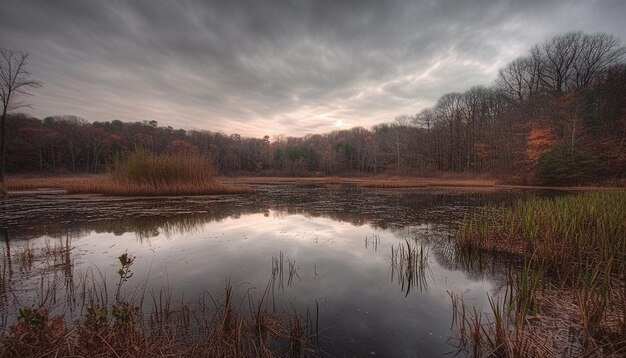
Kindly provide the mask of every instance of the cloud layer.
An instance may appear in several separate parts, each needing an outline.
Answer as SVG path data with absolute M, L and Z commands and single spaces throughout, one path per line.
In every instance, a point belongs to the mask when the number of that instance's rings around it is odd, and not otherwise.
M 358 126 L 369 127 L 377 123 L 393 120 L 396 115 L 415 112 L 434 103 L 439 96 L 447 92 L 464 90 L 473 85 L 491 83 L 500 67 L 524 52 L 533 44 L 566 31 L 608 32 L 626 40 L 626 31 L 621 16 L 626 13 L 626 1 L 540 1 L 367 1 L 188 1 L 56 1 L 0 0 L 0 46 L 30 52 L 30 71 L 45 84 L 31 99 L 33 115 L 73 114 L 99 121 L 117 119 L 128 121 L 157 120 L 160 124 L 189 129 L 206 129 L 253 136 L 286 134 L 299 136 L 309 133 Z

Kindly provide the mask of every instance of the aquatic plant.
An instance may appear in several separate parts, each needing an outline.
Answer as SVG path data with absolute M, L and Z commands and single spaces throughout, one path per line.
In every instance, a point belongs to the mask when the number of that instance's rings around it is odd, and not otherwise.
M 120 267 L 118 271 L 119 279 L 117 286 L 116 298 L 119 302 L 120 296 L 120 292 L 123 284 L 134 275 L 130 270 L 130 268 L 134 262 L 135 257 L 125 252 L 117 258 L 120 264 Z
M 8 185 L 9 190 L 25 190 L 43 188 L 59 188 L 64 189 L 71 193 L 95 193 L 116 196 L 148 196 L 183 195 L 240 194 L 253 193 L 252 189 L 246 185 L 224 184 L 216 180 L 214 167 L 209 157 L 193 154 L 156 154 L 139 149 L 124 157 L 117 158 L 108 168 L 107 175 L 103 176 L 92 175 L 73 177 L 62 177 L 40 178 L 33 179 L 23 178 L 12 179 Z
M 272 288 L 274 287 L 277 280 L 278 280 L 278 289 L 284 290 L 284 266 L 285 259 L 287 264 L 287 286 L 292 286 L 294 278 L 300 279 L 300 275 L 298 273 L 298 268 L 296 265 L 296 259 L 293 260 L 288 257 L 287 258 L 282 251 L 279 253 L 279 257 L 272 256 L 272 268 L 270 278 L 270 284 Z
M 405 242 L 391 247 L 391 281 L 395 281 L 400 285 L 402 293 L 405 293 L 405 297 L 409 295 L 412 290 L 425 291 L 428 287 L 428 279 L 433 279 L 428 262 L 428 251 L 426 247 L 420 245 L 412 244 L 406 239 Z
M 476 253 L 477 249 L 514 254 L 526 258 L 527 262 L 517 274 L 508 273 L 505 298 L 490 300 L 492 315 L 496 320 L 494 332 L 494 322 L 482 323 L 482 336 L 506 336 L 497 342 L 506 342 L 508 354 L 520 355 L 537 354 L 544 356 L 560 355 L 569 350 L 585 355 L 619 356 L 626 352 L 626 239 L 626 223 L 623 212 L 626 205 L 626 190 L 608 190 L 549 198 L 532 197 L 518 201 L 511 206 L 489 206 L 468 218 L 461 224 L 458 251 Z M 569 334 L 563 334 L 559 329 L 565 324 L 571 327 Z M 502 343 L 491 342 L 488 349 L 497 350 Z M 458 297 L 452 296 L 453 304 L 457 313 L 459 305 Z M 475 318 L 468 323 L 477 324 Z
M 351 185 L 367 188 L 397 189 L 431 187 L 466 187 L 475 188 L 496 186 L 496 181 L 491 179 L 471 178 L 454 178 L 382 177 L 249 177 L 223 178 L 219 181 L 213 177 L 214 190 L 209 190 L 207 194 L 237 194 L 253 192 L 247 184 L 286 183 L 300 183 L 322 185 L 326 186 Z M 124 188 L 114 187 L 113 183 L 107 175 L 82 174 L 70 176 L 31 177 L 11 176 L 7 178 L 6 187 L 9 191 L 37 190 L 43 188 L 66 189 L 76 193 L 105 193 L 109 195 L 175 195 L 179 192 L 200 195 L 203 191 L 189 184 L 173 183 L 161 183 L 159 187 L 170 188 L 161 190 L 162 194 L 149 194 L 155 190 L 139 189 L 137 184 L 124 179 Z M 153 171 L 146 179 L 153 177 L 158 178 L 160 174 Z M 139 164 L 134 164 L 129 170 L 134 171 L 139 168 Z M 119 164 L 113 164 L 110 169 L 123 167 Z M 182 162 L 187 161 L 189 156 L 184 156 Z M 129 176 L 125 174 L 119 178 L 126 178 Z M 121 158 L 114 163 L 122 163 Z M 164 155 L 172 157 L 177 157 L 177 155 Z M 144 175 L 132 175 L 136 178 Z M 163 173 L 170 173 L 169 169 Z M 198 157 L 196 154 L 190 157 Z
M 109 170 L 107 179 L 102 182 L 98 183 L 98 192 L 108 195 L 191 195 L 214 194 L 236 194 L 253 192 L 250 188 L 245 186 L 224 185 L 214 178 L 215 172 L 209 157 L 193 154 L 186 155 L 166 154 L 157 155 L 143 150 L 137 150 L 125 158 L 116 160 Z M 81 192 L 81 186 L 66 188 L 71 192 Z
M 95 275 L 93 269 L 80 276 L 79 290 L 71 292 L 70 301 L 79 304 L 78 311 L 83 313 L 81 320 L 73 321 L 52 313 L 55 304 L 51 301 L 42 301 L 35 306 L 22 308 L 16 321 L 6 329 L 0 330 L 0 357 L 61 356 L 146 357 L 181 356 L 198 357 L 301 357 L 316 355 L 314 340 L 317 333 L 319 309 L 316 302 L 315 317 L 307 310 L 305 315 L 292 310 L 282 312 L 270 311 L 267 306 L 268 289 L 258 298 L 248 290 L 244 298 L 237 298 L 230 283 L 226 283 L 223 297 L 218 300 L 205 291 L 197 302 L 187 303 L 181 302 L 180 306 L 172 305 L 172 294 L 166 287 L 157 292 L 147 290 L 153 304 L 150 311 L 144 312 L 144 293 L 128 298 L 121 294 L 120 288 L 132 275 L 130 270 L 135 258 L 127 252 L 118 257 L 120 278 L 114 303 L 108 303 L 109 294 L 103 273 Z M 56 296 L 57 285 L 46 286 L 46 296 Z M 248 302 L 247 309 L 243 302 Z
M 143 150 L 136 150 L 128 155 L 127 157 L 116 160 L 108 171 L 113 181 L 120 183 L 157 186 L 166 185 L 173 185 L 181 183 L 198 184 L 210 183 L 214 181 L 215 171 L 209 157 L 192 154 L 186 155 L 164 154 L 156 154 Z

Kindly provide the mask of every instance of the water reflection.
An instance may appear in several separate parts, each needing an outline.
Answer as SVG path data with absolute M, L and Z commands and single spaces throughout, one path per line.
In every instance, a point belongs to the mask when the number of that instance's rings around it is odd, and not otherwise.
M 60 193 L 17 195 L 4 199 L 2 217 L 4 224 L 0 309 L 3 326 L 15 318 L 17 308 L 26 305 L 50 304 L 71 317 L 78 318 L 85 299 L 87 276 L 101 276 L 104 284 L 115 285 L 116 257 L 126 250 L 137 257 L 133 267 L 135 274 L 126 287 L 131 294 L 144 285 L 158 292 L 164 286 L 178 299 L 194 297 L 204 292 L 221 293 L 226 279 L 240 292 L 270 290 L 273 307 L 290 306 L 303 308 L 320 304 L 320 345 L 332 355 L 437 356 L 452 350 L 447 343 L 450 332 L 450 306 L 447 291 L 462 293 L 465 301 L 484 306 L 485 291 L 493 290 L 503 272 L 500 259 L 457 252 L 452 244 L 455 225 L 472 207 L 491 202 L 507 201 L 528 194 L 524 192 L 463 192 L 428 190 L 376 190 L 348 187 L 336 188 L 282 186 L 260 186 L 258 195 L 245 197 L 138 199 L 115 199 L 92 196 L 71 197 Z
M 480 192 L 426 189 L 398 190 L 379 190 L 350 187 L 330 188 L 296 185 L 261 185 L 255 188 L 259 194 L 251 196 L 143 198 L 114 198 L 95 195 L 67 195 L 58 192 L 28 193 L 15 193 L 8 197 L 0 199 L 0 221 L 14 239 L 62 235 L 83 236 L 92 230 L 121 233 L 134 231 L 144 238 L 158 235 L 154 230 L 191 230 L 203 224 L 260 212 L 268 216 L 270 209 L 276 215 L 291 215 L 298 214 L 310 217 L 324 217 L 357 225 L 369 224 L 379 229 L 401 229 L 408 226 L 437 223 L 448 226 L 459 221 L 467 209 L 493 202 L 508 201 L 531 194 L 526 191 L 486 191 Z
M 428 262 L 429 256 L 428 247 L 422 244 L 418 245 L 409 243 L 408 238 L 404 243 L 400 243 L 396 246 L 391 246 L 391 281 L 395 281 L 401 286 L 401 291 L 405 293 L 405 297 L 409 295 L 412 290 L 426 291 L 428 287 L 428 281 L 434 279 L 433 275 Z

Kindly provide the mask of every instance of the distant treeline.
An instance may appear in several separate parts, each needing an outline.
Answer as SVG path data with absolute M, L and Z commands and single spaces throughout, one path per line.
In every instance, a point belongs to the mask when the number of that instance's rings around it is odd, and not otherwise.
M 416 114 L 399 116 L 391 123 L 377 125 L 370 129 L 360 127 L 323 134 L 310 134 L 303 137 L 250 138 L 209 131 L 190 131 L 159 126 L 156 120 L 130 123 L 117 120 L 91 123 L 74 116 L 52 116 L 42 120 L 21 114 L 12 115 L 7 122 L 8 171 L 13 173 L 34 172 L 100 172 L 116 158 L 137 148 L 143 148 L 158 153 L 199 153 L 211 156 L 220 174 L 303 175 L 342 175 L 383 173 L 409 175 L 428 175 L 446 172 L 459 172 L 491 175 L 512 181 L 560 184 L 622 180 L 626 177 L 626 66 L 624 62 L 625 49 L 613 35 L 575 32 L 559 36 L 531 48 L 526 55 L 513 61 L 503 68 L 491 87 L 476 86 L 463 93 L 449 93 L 442 96 L 435 105 Z

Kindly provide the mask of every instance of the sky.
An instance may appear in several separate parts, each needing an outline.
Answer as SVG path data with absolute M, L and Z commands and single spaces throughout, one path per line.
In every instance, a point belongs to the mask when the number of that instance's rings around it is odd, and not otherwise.
M 626 41 L 626 0 L 496 1 L 479 0 L 439 1 L 371 0 L 215 1 L 91 1 L 87 0 L 63 1 L 0 0 L 0 47 L 28 52 L 30 73 L 44 84 L 28 100 L 33 106 L 27 113 L 40 118 L 52 115 L 75 114 L 90 121 L 157 121 L 162 126 L 238 133 L 245 136 L 300 136 L 359 126 L 367 128 L 379 123 L 393 121 L 396 116 L 415 113 L 434 104 L 442 94 L 466 90 L 473 85 L 491 85 L 499 68 L 527 51 L 533 45 L 568 31 L 608 32 Z

